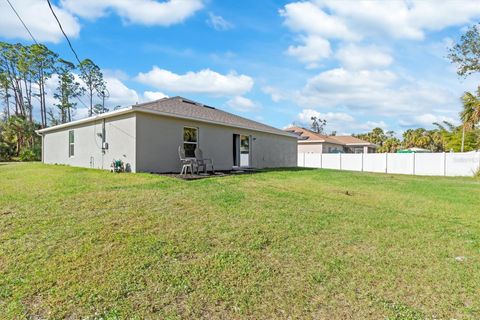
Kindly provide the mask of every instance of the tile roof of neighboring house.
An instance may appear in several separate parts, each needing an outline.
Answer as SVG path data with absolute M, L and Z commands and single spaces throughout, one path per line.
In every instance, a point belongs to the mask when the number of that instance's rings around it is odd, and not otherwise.
M 369 142 L 352 136 L 333 136 L 332 138 L 338 141 L 343 144 L 348 145 L 370 145 L 374 146 L 375 144 Z
M 251 120 L 187 99 L 177 96 L 178 97 L 165 98 L 150 102 L 138 104 L 125 108 L 90 117 L 51 127 L 42 129 L 36 132 L 42 133 L 51 131 L 93 121 L 136 111 L 166 116 L 210 123 L 269 133 L 293 137 L 294 135 L 279 129 Z
M 210 106 L 177 96 L 178 97 L 166 98 L 150 102 L 134 105 L 132 109 L 148 109 L 174 116 L 196 120 L 201 120 L 218 124 L 223 124 L 229 126 L 239 127 L 253 130 L 273 133 L 277 134 L 286 135 L 285 131 L 251 120 L 220 110 Z
M 293 126 L 286 128 L 285 131 L 294 133 L 298 136 L 300 141 L 305 141 L 326 142 L 335 144 L 339 144 L 341 143 L 337 141 L 328 136 L 317 133 L 305 128 L 294 126 Z
M 373 147 L 377 145 L 360 139 L 352 136 L 330 136 L 324 135 L 317 133 L 305 128 L 295 126 L 291 126 L 284 131 L 295 133 L 300 137 L 299 140 L 300 143 L 305 142 L 325 142 L 335 144 L 351 146 L 357 145 L 366 146 L 371 146 Z

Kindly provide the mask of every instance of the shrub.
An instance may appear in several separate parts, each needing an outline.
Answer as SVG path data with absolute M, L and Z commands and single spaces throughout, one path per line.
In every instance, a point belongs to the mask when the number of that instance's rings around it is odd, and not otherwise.
M 11 145 L 5 142 L 0 141 L 0 161 L 10 161 L 14 155 L 15 153 L 15 148 Z
M 20 152 L 19 157 L 20 161 L 39 161 L 41 158 L 40 148 L 36 147 L 32 149 L 25 149 Z

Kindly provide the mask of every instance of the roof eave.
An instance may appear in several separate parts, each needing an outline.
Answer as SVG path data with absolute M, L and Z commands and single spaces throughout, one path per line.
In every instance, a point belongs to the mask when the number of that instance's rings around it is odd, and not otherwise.
M 375 144 L 369 143 L 347 143 L 344 145 L 351 146 L 364 146 L 375 147 L 379 147 Z
M 98 115 L 89 117 L 82 119 L 50 127 L 42 129 L 41 129 L 34 131 L 38 134 L 41 134 L 53 131 L 70 127 L 77 125 L 86 123 L 116 116 L 128 113 L 133 112 L 133 110 L 132 106 L 117 110 L 116 110 Z

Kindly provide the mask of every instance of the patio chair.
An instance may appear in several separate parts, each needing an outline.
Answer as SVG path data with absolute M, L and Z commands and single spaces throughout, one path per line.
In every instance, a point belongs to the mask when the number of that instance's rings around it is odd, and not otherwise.
M 185 155 L 185 150 L 183 146 L 181 144 L 178 149 L 179 159 L 180 157 L 180 163 L 182 166 L 181 170 L 180 175 L 186 174 L 188 173 L 188 169 L 190 169 L 191 174 L 193 174 L 193 170 L 195 163 L 196 162 L 194 158 L 187 158 Z M 197 167 L 197 171 L 198 173 L 198 169 Z
M 212 170 L 212 173 L 215 173 L 213 162 L 213 160 L 211 159 L 205 158 L 204 159 L 202 150 L 200 148 L 196 148 L 194 152 L 196 161 L 197 173 L 198 174 L 200 167 L 202 167 L 205 174 L 206 172 L 207 174 L 207 165 L 210 165 Z

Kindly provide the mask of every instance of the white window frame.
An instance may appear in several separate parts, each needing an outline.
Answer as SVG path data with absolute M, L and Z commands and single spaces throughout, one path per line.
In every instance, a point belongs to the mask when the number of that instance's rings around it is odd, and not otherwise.
M 68 154 L 69 158 L 73 158 L 75 155 L 75 130 L 69 130 L 68 133 Z M 72 136 L 72 138 L 73 142 L 70 141 L 70 136 Z
M 199 145 L 199 129 L 198 127 L 188 126 L 184 126 L 182 131 L 182 135 L 183 145 L 185 148 L 185 144 L 190 144 L 195 145 L 194 151 Z M 196 142 L 186 141 L 185 140 L 185 130 L 186 128 L 190 129 L 194 129 L 196 132 Z

